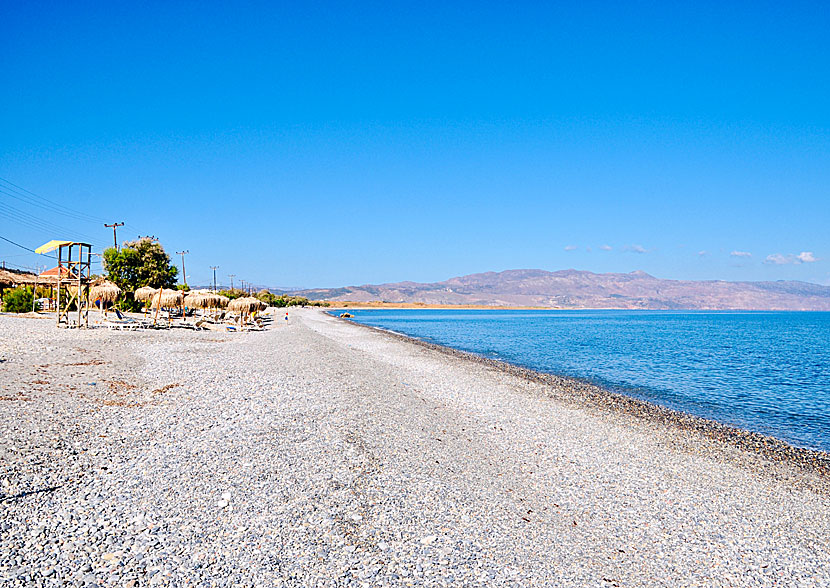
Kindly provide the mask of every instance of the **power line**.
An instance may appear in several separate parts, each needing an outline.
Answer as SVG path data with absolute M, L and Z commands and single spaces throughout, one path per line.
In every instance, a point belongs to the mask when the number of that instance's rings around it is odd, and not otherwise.
M 38 225 L 32 228 L 40 228 L 51 232 L 58 231 L 84 237 L 87 241 L 92 241 L 96 239 L 76 230 L 68 230 L 61 226 L 53 222 L 14 206 L 8 202 L 4 202 L 0 201 L 0 209 L 4 209 L 8 215 L 13 216 L 17 219 L 26 221 L 29 226 Z M 0 193 L 6 194 L 2 190 L 2 186 L 0 186 Z
M 22 211 L 0 201 L 0 214 L 34 229 L 45 231 L 52 233 L 55 232 L 83 237 L 85 241 L 95 241 L 91 236 L 72 230 L 68 230 L 61 226 L 54 223 Z
M 24 188 L 4 178 L 0 177 L 0 181 L 12 187 L 10 188 L 1 184 L 0 187 L 7 190 L 6 194 L 16 198 L 30 203 L 40 207 L 54 210 L 66 215 L 84 219 L 94 222 L 105 222 L 105 220 L 67 207 Z
M 34 250 L 2 236 L 0 236 L 0 240 L 1 239 L 16 246 L 38 255 L 43 255 L 51 258 L 56 259 L 56 257 L 52 255 L 46 254 L 39 254 Z
M 26 271 L 30 271 L 40 274 L 43 270 L 39 267 L 35 267 L 16 264 L 10 264 L 4 260 L 2 263 L 2 269 L 9 269 Z

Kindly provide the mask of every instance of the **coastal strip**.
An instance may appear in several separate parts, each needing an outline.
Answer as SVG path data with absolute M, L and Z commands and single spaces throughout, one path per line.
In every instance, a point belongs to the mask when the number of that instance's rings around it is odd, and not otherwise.
M 762 456 L 679 427 L 575 401 L 570 392 L 505 368 L 367 329 L 312 309 L 290 309 L 289 317 L 263 332 L 56 330 L 51 322 L 0 316 L 0 579 L 8 586 L 261 586 L 687 586 L 828 585 L 830 581 L 830 498 L 822 472 Z
M 645 420 L 654 425 L 699 435 L 718 444 L 705 444 L 710 451 L 729 453 L 729 459 L 735 460 L 748 467 L 770 469 L 770 461 L 816 474 L 827 479 L 828 483 L 820 482 L 813 488 L 824 493 L 830 489 L 830 453 L 806 448 L 796 447 L 780 439 L 688 413 L 613 391 L 585 379 L 544 372 L 431 342 L 394 331 L 361 323 L 350 319 L 339 319 L 376 332 L 382 335 L 399 339 L 438 352 L 467 361 L 475 362 L 518 377 L 545 385 L 544 395 L 582 407 L 623 413 Z M 786 476 L 786 469 L 776 469 L 781 474 Z M 733 449 L 741 450 L 738 454 Z

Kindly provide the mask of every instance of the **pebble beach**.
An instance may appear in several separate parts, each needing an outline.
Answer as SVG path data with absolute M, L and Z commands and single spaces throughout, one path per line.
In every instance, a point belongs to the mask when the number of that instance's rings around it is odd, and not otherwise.
M 317 309 L 291 309 L 289 321 L 277 321 L 264 332 L 58 330 L 51 320 L 0 316 L 0 584 L 7 586 L 602 586 L 830 586 L 830 483 L 826 455 L 803 452 L 618 401 L 566 378 L 545 377 L 339 320 Z

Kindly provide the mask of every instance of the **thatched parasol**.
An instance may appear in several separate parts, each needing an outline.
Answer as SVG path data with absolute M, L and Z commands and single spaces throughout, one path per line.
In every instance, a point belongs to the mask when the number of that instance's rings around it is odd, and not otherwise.
M 5 286 L 15 285 L 15 286 L 19 285 L 36 284 L 39 277 L 33 274 L 13 272 L 4 269 L 0 269 L 0 285 Z
M 169 308 L 175 308 L 182 307 L 184 302 L 184 296 L 182 292 L 178 290 L 164 289 L 160 293 L 157 290 L 151 299 L 151 307 L 154 308 L 160 307 Z
M 260 302 L 258 299 L 251 297 L 245 297 L 239 298 L 230 301 L 228 305 L 228 310 L 235 312 L 246 313 L 250 313 L 260 309 Z
M 197 292 L 191 292 L 185 296 L 184 301 L 185 306 L 189 308 L 206 308 L 205 299 L 205 295 L 201 293 Z
M 223 295 L 217 295 L 218 300 L 217 305 L 218 307 L 223 308 L 227 308 L 229 304 L 230 300 L 229 298 Z
M 209 292 L 204 292 L 200 294 L 201 298 L 200 303 L 202 308 L 215 308 L 219 306 L 219 296 L 213 293 Z
M 15 278 L 10 272 L 0 269 L 0 286 L 12 286 L 15 282 Z
M 145 286 L 139 288 L 135 291 L 133 296 L 135 301 L 146 301 L 151 299 L 153 295 L 157 293 L 158 289 L 149 286 Z
M 90 288 L 89 299 L 93 301 L 100 300 L 104 303 L 112 303 L 116 301 L 121 294 L 121 290 L 117 285 L 110 281 L 105 280 L 95 284 Z

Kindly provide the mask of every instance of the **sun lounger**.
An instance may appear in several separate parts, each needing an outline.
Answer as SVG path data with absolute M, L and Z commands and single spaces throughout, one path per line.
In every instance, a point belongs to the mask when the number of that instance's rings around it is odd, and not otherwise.
M 114 309 L 114 311 L 116 318 L 106 315 L 104 316 L 103 325 L 111 329 L 126 330 L 146 329 L 152 326 L 152 322 L 145 319 L 138 319 L 124 315 L 118 309 Z
M 105 316 L 101 324 L 109 329 L 126 330 L 134 330 L 145 327 L 138 321 L 129 317 L 121 320 Z

